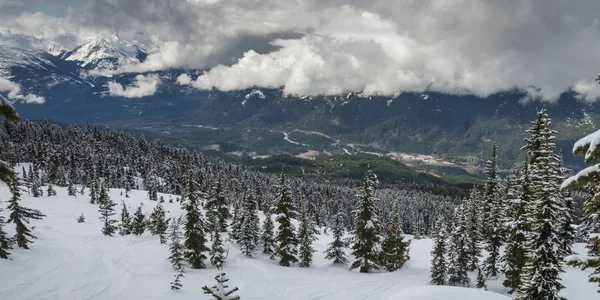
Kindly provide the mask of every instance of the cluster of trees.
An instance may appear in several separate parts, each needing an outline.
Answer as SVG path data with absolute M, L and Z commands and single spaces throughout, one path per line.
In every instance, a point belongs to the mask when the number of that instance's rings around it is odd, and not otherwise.
M 510 171 L 504 180 L 499 178 L 496 161 L 496 145 L 493 149 L 492 158 L 487 164 L 485 172 L 487 179 L 482 189 L 478 188 L 472 190 L 469 197 L 456 207 L 453 217 L 447 221 L 441 218 L 436 226 L 435 243 L 432 255 L 431 282 L 438 285 L 470 286 L 469 272 L 478 271 L 476 287 L 485 288 L 485 279 L 496 278 L 503 273 L 506 277 L 503 284 L 516 299 L 561 299 L 559 293 L 564 287 L 560 282 L 560 274 L 564 272 L 565 261 L 572 253 L 572 245 L 577 239 L 572 213 L 576 212 L 572 195 L 567 189 L 591 183 L 590 177 L 566 180 L 570 171 L 562 166 L 562 155 L 555 152 L 555 131 L 551 129 L 551 120 L 545 110 L 540 110 L 528 131 L 528 136 L 522 149 L 526 152 L 526 158 L 520 167 Z M 587 210 L 586 226 L 580 227 L 592 231 L 598 228 L 597 207 Z M 575 149 L 582 153 L 589 151 L 589 143 Z M 488 254 L 482 258 L 482 248 Z M 588 209 L 593 201 L 587 200 Z M 503 245 L 506 251 L 499 251 Z M 592 249 L 595 242 L 591 238 Z

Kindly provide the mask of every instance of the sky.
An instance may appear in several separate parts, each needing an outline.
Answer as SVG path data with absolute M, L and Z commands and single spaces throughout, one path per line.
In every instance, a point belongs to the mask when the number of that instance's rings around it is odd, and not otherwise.
M 123 94 L 146 95 L 147 91 L 135 92 L 141 86 L 156 91 L 155 72 L 171 68 L 188 70 L 179 76 L 178 83 L 201 89 L 237 90 L 252 87 L 283 87 L 288 94 L 341 94 L 347 92 L 388 95 L 400 91 L 435 91 L 453 94 L 473 94 L 481 96 L 513 89 L 525 90 L 529 97 L 550 101 L 556 100 L 566 90 L 576 91 L 581 99 L 595 101 L 600 95 L 600 85 L 594 81 L 600 70 L 600 1 L 593 0 L 314 0 L 0 0 L 0 41 L 17 41 L 20 47 L 51 45 L 68 50 L 90 39 L 101 37 L 123 40 L 135 40 L 146 46 L 151 53 L 143 63 L 123 66 L 115 73 L 144 73 L 128 93 L 128 87 L 112 85 L 112 91 Z

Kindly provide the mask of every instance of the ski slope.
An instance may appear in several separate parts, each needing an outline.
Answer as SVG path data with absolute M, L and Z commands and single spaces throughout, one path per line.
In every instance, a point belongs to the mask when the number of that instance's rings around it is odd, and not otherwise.
M 167 244 L 160 244 L 157 236 L 153 236 L 146 232 L 143 236 L 107 237 L 102 235 L 97 205 L 90 204 L 88 194 L 69 197 L 65 188 L 56 187 L 58 196 L 34 198 L 24 192 L 22 205 L 40 210 L 48 216 L 42 220 L 34 220 L 31 225 L 35 226 L 34 233 L 38 237 L 28 250 L 18 249 L 12 250 L 11 260 L 0 260 L 0 299 L 25 300 L 59 299 L 64 300 L 87 299 L 191 299 L 212 299 L 202 292 L 201 287 L 205 285 L 213 286 L 217 270 L 213 268 L 198 270 L 187 269 L 182 281 L 183 287 L 180 291 L 172 291 L 169 287 L 175 273 L 167 259 L 169 253 Z M 224 269 L 230 279 L 231 285 L 239 287 L 241 299 L 301 299 L 305 300 L 330 299 L 449 300 L 507 300 L 506 291 L 501 284 L 502 278 L 488 281 L 489 291 L 464 288 L 429 285 L 429 269 L 432 240 L 413 240 L 410 251 L 411 258 L 401 270 L 391 273 L 361 274 L 355 271 L 349 271 L 347 266 L 332 266 L 324 258 L 323 251 L 332 239 L 329 235 L 320 235 L 316 245 L 315 262 L 310 268 L 280 267 L 276 262 L 261 254 L 253 258 L 244 257 L 235 244 L 228 243 L 230 250 Z M 597 299 L 596 286 L 587 282 L 588 272 L 566 266 L 567 274 L 563 274 L 563 282 L 567 287 L 562 293 L 567 299 L 576 300 Z M 147 192 L 132 190 L 130 199 L 120 195 L 123 190 L 111 188 L 109 195 L 118 205 L 116 218 L 120 219 L 121 200 L 125 201 L 131 214 L 141 202 L 147 215 L 157 203 L 146 199 Z M 183 214 L 178 202 L 168 203 L 169 195 L 160 194 L 167 200 L 163 205 L 174 218 Z M 6 209 L 6 201 L 11 197 L 8 188 L 0 183 L 0 206 Z M 14 235 L 14 224 L 7 224 L 5 230 Z M 85 223 L 77 223 L 77 216 L 85 215 Z M 578 250 L 582 250 L 584 245 L 576 245 Z

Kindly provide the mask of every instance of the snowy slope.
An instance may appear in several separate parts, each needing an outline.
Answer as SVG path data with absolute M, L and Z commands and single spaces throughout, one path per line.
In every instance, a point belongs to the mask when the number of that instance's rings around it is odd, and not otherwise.
M 130 42 L 112 42 L 102 38 L 95 38 L 77 47 L 73 50 L 64 54 L 62 58 L 68 61 L 74 61 L 79 62 L 82 67 L 89 68 L 94 68 L 100 70 L 114 70 L 121 66 L 135 64 L 139 63 L 139 59 L 136 57 L 141 49 L 137 44 Z
M 186 270 L 182 291 L 171 291 L 169 286 L 174 274 L 171 265 L 166 259 L 169 253 L 167 244 L 159 244 L 158 237 L 146 233 L 142 236 L 106 237 L 100 234 L 101 223 L 98 218 L 97 205 L 90 204 L 88 196 L 68 197 L 65 188 L 57 188 L 58 196 L 34 198 L 24 194 L 22 204 L 39 209 L 48 216 L 44 220 L 31 222 L 38 238 L 29 250 L 14 249 L 10 260 L 0 260 L 0 299 L 30 300 L 53 299 L 210 299 L 200 290 L 203 285 L 212 285 L 217 271 L 213 268 L 202 270 Z M 500 279 L 488 282 L 491 292 L 462 288 L 429 286 L 428 282 L 430 251 L 433 243 L 429 240 L 415 240 L 411 245 L 410 260 L 400 271 L 392 273 L 364 274 L 349 271 L 346 267 L 331 266 L 324 258 L 323 251 L 331 240 L 329 235 L 321 235 L 316 243 L 315 264 L 309 268 L 282 268 L 262 254 L 252 258 L 245 258 L 234 244 L 228 244 L 230 251 L 225 267 L 232 284 L 239 287 L 241 299 L 373 299 L 406 300 L 507 300 L 511 298 L 500 294 L 505 292 Z M 588 273 L 569 267 L 563 283 L 568 287 L 562 295 L 571 300 L 585 300 L 597 297 L 595 286 L 586 282 Z M 130 199 L 120 195 L 122 190 L 112 189 L 109 196 L 119 204 L 124 200 L 132 213 L 141 201 L 144 205 L 144 212 L 149 214 L 156 202 L 145 200 L 147 192 L 134 190 Z M 164 195 L 167 202 L 163 204 L 171 216 L 178 216 L 182 214 L 178 203 L 168 203 L 169 195 Z M 7 186 L 0 185 L 0 199 L 5 201 L 10 197 Z M 76 218 L 83 213 L 86 219 L 85 223 L 77 223 Z M 14 224 L 9 224 L 6 229 L 10 234 L 14 232 Z

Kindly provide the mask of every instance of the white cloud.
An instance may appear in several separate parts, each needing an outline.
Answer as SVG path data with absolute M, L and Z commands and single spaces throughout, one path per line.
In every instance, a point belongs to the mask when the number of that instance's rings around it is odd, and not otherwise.
M 136 76 L 134 81 L 130 85 L 126 86 L 120 84 L 114 81 L 109 81 L 107 85 L 110 96 L 119 96 L 127 98 L 141 98 L 146 96 L 150 96 L 155 94 L 159 85 L 161 81 L 157 74 L 141 75 L 141 74 Z
M 176 82 L 181 85 L 188 85 L 192 83 L 192 80 L 190 76 L 184 73 L 177 77 Z
M 574 4 L 563 0 L 532 1 L 528 0 L 500 1 L 474 0 L 375 0 L 369 1 L 347 0 L 240 0 L 224 1 L 202 0 L 174 1 L 144 0 L 145 9 L 140 9 L 140 2 L 124 0 L 91 0 L 86 11 L 69 10 L 64 17 L 53 17 L 38 13 L 24 13 L 0 19 L 0 34 L 31 34 L 68 48 L 94 35 L 118 35 L 124 38 L 142 38 L 136 32 L 144 32 L 151 53 L 142 64 L 126 66 L 117 72 L 152 72 L 169 68 L 202 69 L 207 71 L 193 80 L 180 76 L 178 84 L 190 84 L 199 88 L 239 89 L 253 86 L 268 87 L 283 87 L 287 93 L 319 93 L 332 94 L 348 91 L 360 91 L 369 94 L 389 94 L 399 91 L 422 91 L 426 89 L 448 93 L 485 95 L 517 87 L 530 92 L 530 96 L 552 101 L 568 88 L 581 93 L 582 98 L 593 100 L 600 95 L 592 81 L 600 70 L 600 20 L 597 16 L 600 6 L 598 0 L 581 0 Z
M 45 98 L 34 94 L 29 93 L 25 94 L 22 93 L 22 89 L 20 85 L 0 76 L 0 92 L 8 92 L 8 99 L 25 103 L 39 104 L 43 104 L 45 102 Z

